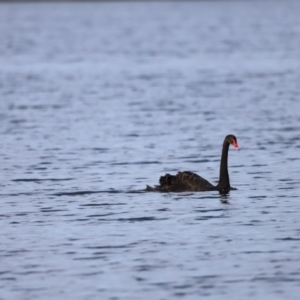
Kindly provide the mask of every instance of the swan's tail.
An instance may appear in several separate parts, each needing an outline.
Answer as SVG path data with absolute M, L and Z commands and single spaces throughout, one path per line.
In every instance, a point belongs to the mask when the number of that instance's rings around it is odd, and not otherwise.
M 154 187 L 148 186 L 150 185 L 146 185 L 146 189 L 144 190 L 149 191 L 155 191 L 158 190 Z

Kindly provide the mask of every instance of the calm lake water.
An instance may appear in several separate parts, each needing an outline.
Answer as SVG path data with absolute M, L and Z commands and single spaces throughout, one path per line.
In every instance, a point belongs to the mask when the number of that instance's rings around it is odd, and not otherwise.
M 300 1 L 207 1 L 203 2 L 46 3 L 0 4 L 0 133 L 1 137 L 0 158 L 0 237 L 0 299 L 124 299 L 129 300 L 152 299 L 298 299 L 300 290 L 300 155 Z M 217 192 L 179 193 L 148 193 L 144 191 L 146 184 L 155 185 L 162 174 L 186 170 L 194 171 L 213 183 L 217 182 L 223 137 L 230 133 L 237 135 L 241 151 L 229 150 L 229 172 L 232 186 L 239 189 L 222 198 Z

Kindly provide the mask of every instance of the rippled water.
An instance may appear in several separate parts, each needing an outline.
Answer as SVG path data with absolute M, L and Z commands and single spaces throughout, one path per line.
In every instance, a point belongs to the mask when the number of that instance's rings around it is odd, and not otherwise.
M 300 77 L 300 1 L 216 2 L 203 2 L 51 4 L 0 4 L 0 130 L 1 138 L 0 157 L 1 167 L 0 216 L 1 232 L 0 299 L 197 299 L 201 298 L 228 299 L 297 299 L 300 289 L 299 159 L 300 99 L 299 89 Z M 222 141 L 227 133 L 236 134 L 242 152 L 229 151 L 229 170 L 232 186 L 239 189 L 222 198 L 217 192 L 165 194 L 144 192 L 145 184 L 156 184 L 160 175 L 185 170 L 195 171 L 211 182 L 217 182 Z

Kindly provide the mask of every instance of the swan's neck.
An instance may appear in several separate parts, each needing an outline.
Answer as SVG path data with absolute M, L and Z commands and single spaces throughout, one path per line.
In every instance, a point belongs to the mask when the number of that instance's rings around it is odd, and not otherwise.
M 228 156 L 229 144 L 225 139 L 224 141 L 222 151 L 221 162 L 220 167 L 219 182 L 217 186 L 217 188 L 230 188 L 230 183 L 228 171 Z

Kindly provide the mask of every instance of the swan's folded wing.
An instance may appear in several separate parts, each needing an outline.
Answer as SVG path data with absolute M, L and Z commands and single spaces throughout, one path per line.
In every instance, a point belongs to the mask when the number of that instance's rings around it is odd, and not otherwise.
M 179 172 L 176 176 L 168 174 L 161 176 L 160 181 L 160 185 L 156 187 L 157 189 L 158 190 L 168 192 L 194 191 L 206 191 L 213 190 L 216 188 L 206 180 L 200 176 L 192 172 L 188 171 L 183 171 L 185 172 Z
M 214 186 L 205 179 L 198 175 L 192 172 L 188 171 L 183 171 L 185 172 L 179 172 L 175 177 L 173 181 L 173 184 L 177 185 L 184 186 L 186 190 L 195 191 L 205 191 L 214 189 Z

